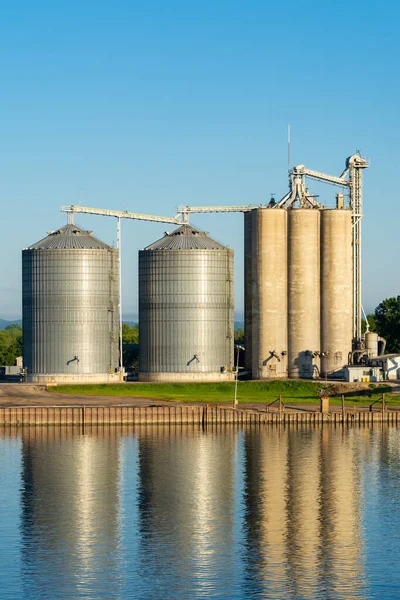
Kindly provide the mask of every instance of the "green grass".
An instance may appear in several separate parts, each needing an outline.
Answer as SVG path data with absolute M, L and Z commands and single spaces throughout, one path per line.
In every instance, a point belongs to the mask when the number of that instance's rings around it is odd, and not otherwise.
M 53 387 L 52 391 L 64 394 L 105 396 L 122 397 L 139 397 L 155 399 L 162 399 L 179 402 L 212 402 L 217 403 L 232 402 L 234 395 L 234 382 L 223 382 L 219 383 L 140 383 L 81 385 L 66 385 Z M 270 403 L 275 400 L 281 395 L 284 403 L 319 403 L 319 393 L 325 386 L 325 382 L 297 381 L 284 380 L 286 381 L 238 381 L 237 399 L 240 403 L 253 402 Z M 364 392 L 345 393 L 345 399 L 346 405 L 369 404 L 380 398 L 384 391 L 387 405 L 399 405 L 400 395 L 388 392 L 392 389 L 382 383 Z M 341 396 L 331 396 L 331 403 L 336 405 L 341 403 Z
M 85 385 L 68 385 L 55 387 L 53 391 L 65 394 L 143 397 L 157 399 L 163 399 L 181 402 L 195 401 L 208 402 L 232 402 L 234 395 L 234 382 L 222 382 L 220 383 L 146 383 L 111 384 Z M 284 402 L 319 402 L 318 392 L 324 385 L 316 382 L 274 381 L 270 382 L 248 381 L 239 381 L 237 395 L 239 402 L 272 402 L 281 394 Z

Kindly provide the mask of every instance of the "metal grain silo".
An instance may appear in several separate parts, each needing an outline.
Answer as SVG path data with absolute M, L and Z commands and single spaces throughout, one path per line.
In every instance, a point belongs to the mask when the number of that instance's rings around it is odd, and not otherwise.
M 233 363 L 233 251 L 215 241 L 189 225 L 185 224 L 139 252 L 139 328 L 140 340 L 139 379 L 145 381 L 192 380 L 215 380 L 231 378 Z
M 253 259 L 252 268 L 253 295 L 252 350 L 252 374 L 255 379 L 266 378 L 287 377 L 287 358 L 288 344 L 287 305 L 288 281 L 287 254 L 287 209 L 260 208 L 252 211 L 252 255 Z
M 321 354 L 321 375 L 326 376 L 340 370 L 348 361 L 348 355 L 352 348 L 352 310 L 353 302 L 352 289 L 353 278 L 352 255 L 352 214 L 350 210 L 343 209 L 339 210 L 321 210 Z
M 288 328 L 289 332 L 288 365 L 289 377 L 298 378 L 310 378 L 319 376 L 320 329 L 320 209 L 291 209 L 288 213 Z
M 57 230 L 22 252 L 23 290 L 23 357 L 27 381 L 34 382 L 99 382 L 114 381 L 120 378 L 118 371 L 118 280 L 118 252 L 75 225 L 69 224 Z

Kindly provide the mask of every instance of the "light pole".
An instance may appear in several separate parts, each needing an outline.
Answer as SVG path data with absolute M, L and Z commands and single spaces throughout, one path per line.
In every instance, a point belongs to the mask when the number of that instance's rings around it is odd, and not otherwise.
M 238 403 L 237 398 L 237 389 L 238 381 L 239 361 L 239 354 L 240 350 L 245 350 L 244 346 L 236 344 L 235 347 L 237 351 L 236 367 L 235 376 L 235 382 L 234 399 L 233 406 L 236 407 Z

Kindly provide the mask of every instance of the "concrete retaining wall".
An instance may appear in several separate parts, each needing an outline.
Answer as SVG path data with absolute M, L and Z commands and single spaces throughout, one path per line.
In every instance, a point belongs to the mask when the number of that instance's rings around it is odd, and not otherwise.
M 49 384 L 61 384 L 65 385 L 80 384 L 118 383 L 125 381 L 123 373 L 118 372 L 116 373 L 106 373 L 84 374 L 27 374 L 24 380 L 28 383 L 40 384 L 44 385 Z
M 382 422 L 395 423 L 400 423 L 400 411 L 389 411 L 361 412 L 347 411 L 344 415 L 340 412 L 325 414 L 314 412 L 280 412 L 271 413 L 220 406 L 195 406 L 177 405 L 170 406 L 135 407 L 129 406 L 88 406 L 0 407 L 0 426 L 51 425 L 78 425 L 83 427 L 87 425 L 126 425 L 153 424 L 164 425 L 189 424 L 193 425 L 222 424 L 265 424 L 269 423 L 298 424 L 310 424 L 329 423 L 366 424 Z
M 231 372 L 217 373 L 187 373 L 159 372 L 155 373 L 141 372 L 139 371 L 138 376 L 138 380 L 142 382 L 178 383 L 187 382 L 214 382 L 235 381 L 235 373 Z

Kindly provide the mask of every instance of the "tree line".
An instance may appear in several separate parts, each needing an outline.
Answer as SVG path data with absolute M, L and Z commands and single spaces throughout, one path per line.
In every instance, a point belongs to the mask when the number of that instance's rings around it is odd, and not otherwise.
M 21 324 L 13 324 L 8 325 L 4 330 L 0 330 L 0 365 L 15 365 L 16 362 L 16 358 L 22 356 L 22 328 Z

